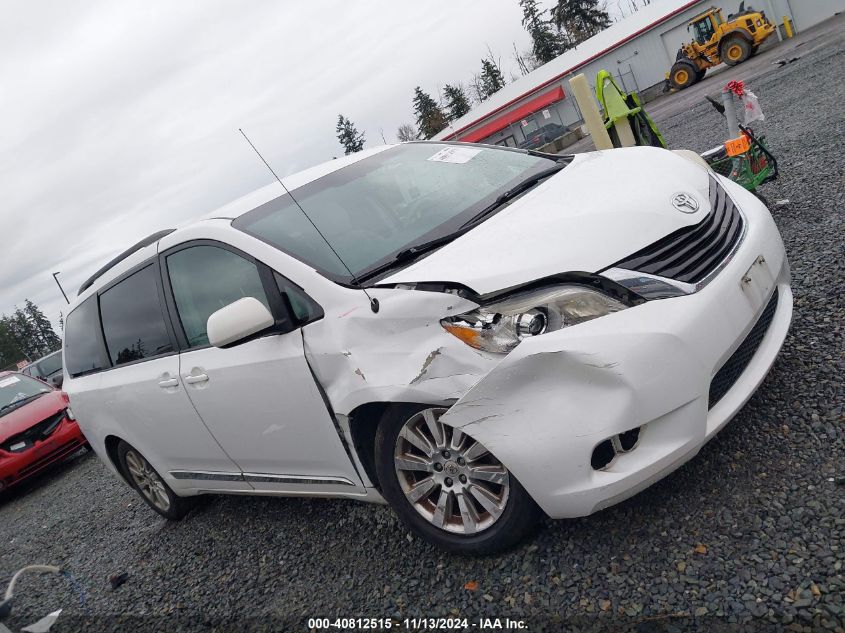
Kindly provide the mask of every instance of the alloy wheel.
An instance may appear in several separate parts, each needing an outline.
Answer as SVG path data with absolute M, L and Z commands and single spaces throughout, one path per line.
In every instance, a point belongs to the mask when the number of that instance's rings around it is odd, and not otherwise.
M 449 532 L 466 535 L 478 533 L 492 526 L 502 514 L 507 504 L 510 488 L 509 472 L 484 446 L 461 431 L 439 422 L 445 408 L 430 408 L 417 413 L 405 422 L 397 438 L 394 451 L 394 467 L 402 490 L 407 500 L 422 517 L 435 526 Z
M 138 453 L 131 449 L 125 453 L 125 462 L 130 475 L 134 482 L 145 498 L 157 508 L 164 512 L 168 511 L 170 507 L 170 500 L 164 483 L 149 463 Z

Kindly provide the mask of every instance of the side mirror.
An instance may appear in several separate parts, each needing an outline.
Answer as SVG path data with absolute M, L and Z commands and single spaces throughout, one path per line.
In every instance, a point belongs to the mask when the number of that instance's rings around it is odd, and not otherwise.
M 252 297 L 244 297 L 218 310 L 209 316 L 207 323 L 207 333 L 210 344 L 219 348 L 235 343 L 274 325 L 274 318 L 268 309 L 258 300 Z
M 60 374 L 59 376 L 55 377 L 52 381 L 54 385 L 57 389 L 61 389 L 63 385 L 63 375 Z

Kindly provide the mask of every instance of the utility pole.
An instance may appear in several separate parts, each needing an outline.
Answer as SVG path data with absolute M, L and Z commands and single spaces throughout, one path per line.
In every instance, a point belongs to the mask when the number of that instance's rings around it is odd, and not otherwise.
M 62 287 L 59 281 L 57 276 L 61 273 L 59 272 L 53 272 L 52 275 L 62 294 L 68 304 L 69 304 L 69 300 Z

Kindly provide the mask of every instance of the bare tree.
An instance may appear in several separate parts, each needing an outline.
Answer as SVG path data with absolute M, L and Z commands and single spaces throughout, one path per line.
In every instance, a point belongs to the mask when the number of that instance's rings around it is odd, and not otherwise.
M 397 133 L 397 137 L 400 142 L 406 142 L 416 140 L 419 138 L 416 128 L 411 124 L 406 123 L 399 126 Z
M 479 103 L 484 100 L 485 96 L 481 75 L 478 73 L 474 73 L 469 83 L 470 96 L 474 103 Z
M 526 53 L 520 53 L 517 48 L 515 42 L 513 44 L 513 58 L 516 63 L 518 68 L 520 72 L 523 76 L 527 74 L 531 71 L 528 60 L 526 59 L 527 55 Z
M 520 52 L 517 48 L 515 43 L 513 43 L 513 58 L 516 63 L 521 75 L 525 75 L 529 73 L 543 65 L 543 63 L 536 58 L 530 50 L 528 51 Z

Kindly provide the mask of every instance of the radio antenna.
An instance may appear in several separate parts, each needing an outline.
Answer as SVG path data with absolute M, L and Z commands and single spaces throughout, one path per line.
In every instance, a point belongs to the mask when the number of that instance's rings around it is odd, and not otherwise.
M 301 205 L 286 186 L 278 175 L 269 164 L 242 129 L 238 128 L 239 131 L 264 164 L 277 180 L 287 194 L 296 205 L 346 270 L 349 274 L 354 284 L 358 285 L 357 278 L 328 240 Z M 359 285 L 370 303 L 371 310 L 376 314 L 379 310 L 379 303 L 377 299 L 370 296 L 366 289 Z

